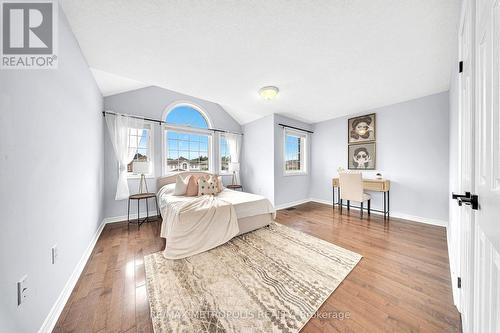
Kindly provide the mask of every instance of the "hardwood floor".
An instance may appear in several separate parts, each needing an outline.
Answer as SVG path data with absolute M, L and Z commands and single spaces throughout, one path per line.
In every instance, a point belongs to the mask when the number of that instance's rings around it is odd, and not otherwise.
M 363 259 L 320 308 L 317 316 L 307 323 L 302 332 L 461 332 L 459 314 L 453 305 L 447 252 L 446 233 L 444 228 L 393 219 L 385 223 L 381 216 L 373 215 L 369 218 L 359 219 L 359 212 L 353 209 L 348 216 L 344 208 L 344 216 L 330 206 L 308 202 L 291 210 L 279 211 L 277 218 L 279 222 L 361 254 Z M 139 231 L 132 225 L 129 231 L 125 222 L 106 225 L 89 261 L 56 325 L 54 332 L 152 332 L 145 282 L 143 259 L 145 255 L 159 251 L 164 248 L 164 242 L 159 236 L 159 221 L 142 225 Z
M 359 219 L 359 211 L 351 210 L 348 216 L 345 207 L 341 216 L 337 209 L 332 219 L 332 207 L 314 203 L 307 203 L 291 211 L 281 211 L 278 218 L 279 222 L 361 254 L 364 258 L 341 284 L 320 309 L 319 313 L 329 311 L 347 312 L 351 315 L 349 320 L 310 320 L 302 332 L 461 332 L 459 313 L 453 305 L 445 228 L 390 218 L 390 222 L 385 223 L 382 216 L 373 214 L 370 218 Z

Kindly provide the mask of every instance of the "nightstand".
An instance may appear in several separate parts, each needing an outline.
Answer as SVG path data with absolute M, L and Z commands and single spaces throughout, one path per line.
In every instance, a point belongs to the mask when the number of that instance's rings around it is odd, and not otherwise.
M 129 196 L 128 203 L 128 214 L 127 216 L 128 226 L 132 223 L 137 223 L 139 229 L 142 224 L 149 221 L 149 207 L 148 200 L 152 198 L 156 199 L 155 200 L 157 212 L 157 216 L 161 219 L 161 214 L 159 210 L 158 202 L 157 197 L 155 193 L 140 193 L 138 194 L 134 194 Z M 137 213 L 138 211 L 137 221 L 135 222 L 130 221 L 130 201 L 132 200 L 137 200 Z M 146 201 L 146 217 L 141 220 L 140 217 L 140 203 L 141 199 Z
M 239 185 L 235 184 L 233 185 L 226 185 L 226 188 L 233 190 L 235 190 L 240 189 L 238 190 L 243 191 L 242 189 L 242 185 Z

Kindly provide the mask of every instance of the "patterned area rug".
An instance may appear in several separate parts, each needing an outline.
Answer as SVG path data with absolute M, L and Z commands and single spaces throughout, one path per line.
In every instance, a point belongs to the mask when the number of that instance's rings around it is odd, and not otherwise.
M 209 251 L 188 258 L 177 260 L 166 260 L 160 252 L 145 257 L 145 264 L 147 287 L 153 325 L 156 333 L 165 332 L 298 332 L 361 259 L 360 255 L 285 226 L 274 223 L 268 227 L 236 237 L 227 243 Z

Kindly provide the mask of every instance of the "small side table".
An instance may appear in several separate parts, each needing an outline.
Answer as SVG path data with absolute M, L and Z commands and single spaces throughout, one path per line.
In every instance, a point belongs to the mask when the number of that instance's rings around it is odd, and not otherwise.
M 155 193 L 140 193 L 138 194 L 134 194 L 129 196 L 128 203 L 128 217 L 127 215 L 128 227 L 131 223 L 135 223 L 131 221 L 130 220 L 130 201 L 133 200 L 137 200 L 137 210 L 138 214 L 136 223 L 137 223 L 139 229 L 142 224 L 149 221 L 149 209 L 148 200 L 152 198 L 156 199 L 155 200 L 157 212 L 157 216 L 161 218 L 161 215 L 159 209 L 157 197 Z M 146 201 L 146 217 L 141 220 L 140 217 L 140 203 L 141 199 Z
M 240 189 L 238 190 L 243 191 L 242 189 L 242 185 L 234 184 L 234 185 L 232 184 L 230 185 L 225 186 L 229 189 L 234 190 Z

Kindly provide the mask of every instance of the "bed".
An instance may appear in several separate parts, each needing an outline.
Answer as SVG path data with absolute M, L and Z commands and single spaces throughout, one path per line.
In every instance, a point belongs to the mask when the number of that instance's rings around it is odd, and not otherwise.
M 157 182 L 159 204 L 163 219 L 161 230 L 161 237 L 166 238 L 167 242 L 164 256 L 169 259 L 177 259 L 205 251 L 219 245 L 235 236 L 261 228 L 268 225 L 274 220 L 275 210 L 268 199 L 262 196 L 240 191 L 236 191 L 225 188 L 215 197 L 207 196 L 199 197 L 173 196 L 177 176 L 187 177 L 189 175 L 211 175 L 206 172 L 180 172 L 159 178 Z M 176 211 L 176 207 L 193 205 L 191 210 L 199 210 L 201 200 L 205 203 L 210 200 L 214 200 L 226 207 L 221 207 L 210 212 L 211 214 L 222 213 L 223 209 L 227 209 L 227 214 L 222 216 L 232 215 L 233 225 L 224 231 L 226 235 L 221 235 L 215 239 L 205 239 L 213 237 L 212 232 L 220 227 L 217 217 L 202 225 L 189 226 L 190 229 L 178 233 L 172 232 L 173 225 L 179 226 L 179 222 L 175 223 L 172 219 L 172 211 Z M 223 216 L 218 219 L 224 221 Z M 187 224 L 183 222 L 181 228 Z M 210 214 L 206 211 L 204 215 Z

